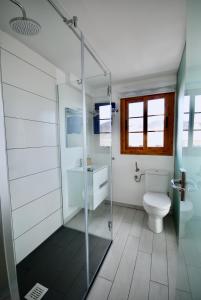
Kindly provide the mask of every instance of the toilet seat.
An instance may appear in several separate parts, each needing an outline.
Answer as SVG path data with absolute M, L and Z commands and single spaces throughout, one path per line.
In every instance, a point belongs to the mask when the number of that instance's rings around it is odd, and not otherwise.
M 156 209 L 163 210 L 169 210 L 169 209 L 171 205 L 171 201 L 169 197 L 166 194 L 162 193 L 161 193 L 148 192 L 144 194 L 143 200 L 144 204 Z

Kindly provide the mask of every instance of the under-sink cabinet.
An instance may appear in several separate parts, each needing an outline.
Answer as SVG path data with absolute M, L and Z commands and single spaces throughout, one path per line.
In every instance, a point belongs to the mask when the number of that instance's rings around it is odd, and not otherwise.
M 108 166 L 88 166 L 88 188 L 89 200 L 88 207 L 90 210 L 94 210 L 105 200 L 107 200 L 109 192 L 109 186 L 108 182 L 109 178 L 108 173 Z M 84 207 L 84 200 L 83 196 L 84 194 L 83 190 L 84 186 L 83 181 L 83 176 L 84 176 L 82 167 L 76 167 L 71 169 L 67 170 L 68 174 L 67 173 L 68 185 L 68 198 L 70 206 Z

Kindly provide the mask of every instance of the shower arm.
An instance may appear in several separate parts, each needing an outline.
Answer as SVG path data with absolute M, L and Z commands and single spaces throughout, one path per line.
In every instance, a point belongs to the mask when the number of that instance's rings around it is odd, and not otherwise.
M 11 2 L 20 8 L 24 19 L 28 18 L 26 16 L 26 12 L 23 6 L 16 0 L 10 0 Z

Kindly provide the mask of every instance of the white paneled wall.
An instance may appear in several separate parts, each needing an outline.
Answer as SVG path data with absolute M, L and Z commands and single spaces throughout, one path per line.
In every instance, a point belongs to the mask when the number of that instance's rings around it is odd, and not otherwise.
M 8 166 L 11 201 L 12 208 L 13 234 L 16 257 L 16 262 L 19 262 L 62 225 L 60 163 L 59 155 L 58 126 L 58 107 L 56 89 L 56 68 L 51 64 L 28 48 L 14 39 L 0 31 L 1 68 L 2 78 L 4 107 L 7 147 Z
M 25 205 L 19 209 L 16 209 L 13 213 L 13 224 L 14 238 L 17 238 L 24 233 L 34 226 L 39 223 L 47 217 L 56 211 L 61 205 L 60 198 L 61 200 L 61 192 L 59 188 L 58 190 L 49 193 L 44 196 L 29 203 L 29 205 Z
M 58 168 L 47 171 L 46 171 L 32 175 L 26 176 L 15 180 L 11 180 L 10 183 L 10 189 L 12 209 L 14 210 L 30 202 L 39 198 L 44 195 L 53 191 L 59 188 L 60 186 L 60 170 L 61 169 Z
M 47 217 L 44 221 L 37 224 L 30 230 L 26 232 L 15 240 L 16 258 L 18 263 L 20 261 L 29 254 L 32 250 L 36 248 L 45 240 L 58 228 L 61 226 L 61 210 L 57 210 L 56 212 Z
M 56 101 L 56 88 L 55 83 L 56 83 L 55 79 L 51 76 L 30 64 L 26 62 L 12 54 L 2 49 L 1 54 L 1 58 L 2 74 L 3 82 L 14 86 L 43 97 Z
M 6 121 L 7 143 L 7 149 L 20 148 L 39 147 L 52 146 L 58 146 L 57 131 L 58 131 L 57 124 L 51 124 L 20 119 L 8 118 L 6 117 Z M 15 135 L 12 133 L 15 132 Z
M 58 148 L 56 147 L 43 147 L 39 148 L 26 148 L 12 149 L 7 151 L 8 153 L 9 178 L 10 180 L 14 179 L 19 178 L 44 171 L 45 170 L 56 168 L 59 166 L 59 157 Z
M 41 121 L 51 123 L 57 123 L 57 103 L 54 101 L 50 101 L 40 96 L 30 93 L 7 84 L 3 84 L 3 90 L 5 103 L 4 104 L 4 108 L 5 116 L 31 120 L 37 121 Z

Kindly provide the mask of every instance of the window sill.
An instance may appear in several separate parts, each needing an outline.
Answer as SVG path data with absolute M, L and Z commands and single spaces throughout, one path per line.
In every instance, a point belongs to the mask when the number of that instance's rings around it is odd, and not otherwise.
M 131 149 L 121 150 L 121 154 L 132 155 L 147 155 L 164 156 L 173 156 L 173 151 L 169 149 L 168 150 L 164 150 L 157 148 L 159 149 L 145 149 L 147 150 L 141 149 Z

